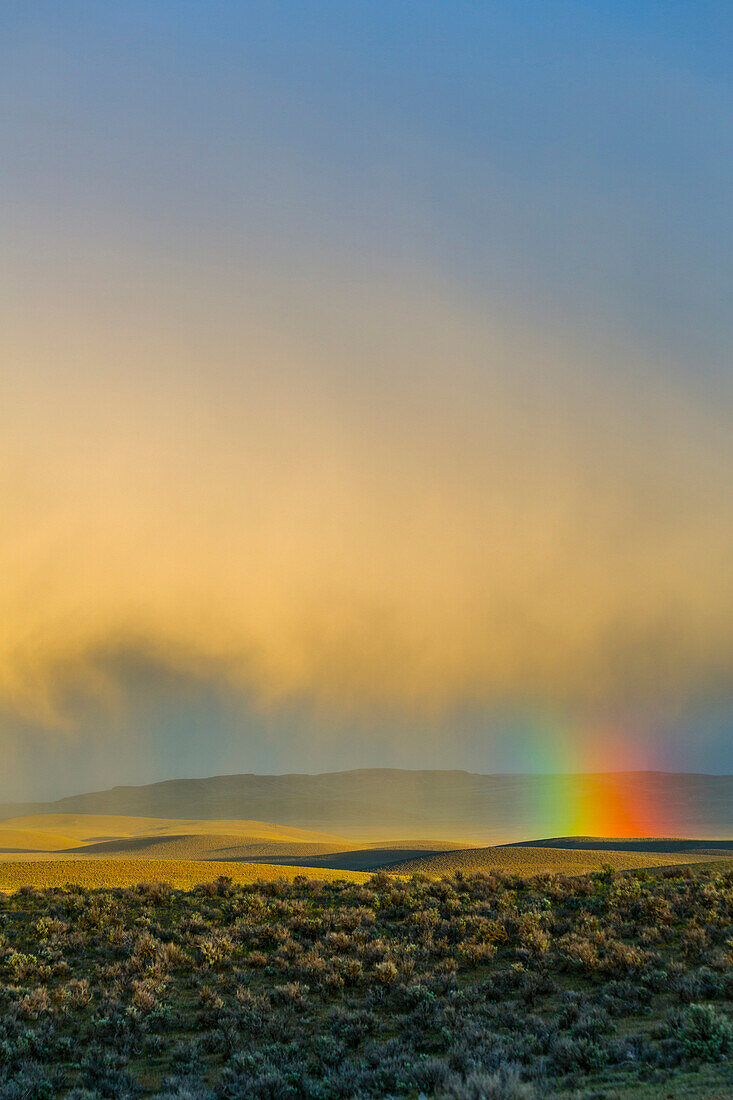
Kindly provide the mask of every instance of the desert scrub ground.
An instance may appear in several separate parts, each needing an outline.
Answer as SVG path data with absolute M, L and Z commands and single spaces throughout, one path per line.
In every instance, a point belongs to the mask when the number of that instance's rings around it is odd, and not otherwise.
M 621 874 L 610 868 L 587 876 L 522 878 L 505 874 L 400 879 L 381 874 L 359 882 L 304 878 L 239 884 L 226 877 L 182 891 L 162 882 L 106 889 L 25 887 L 0 898 L 0 1100 L 119 1100 L 146 1095 L 168 1100 L 353 1100 L 392 1097 L 474 1100 L 720 1098 L 733 1096 L 733 872 L 722 868 L 688 868 Z

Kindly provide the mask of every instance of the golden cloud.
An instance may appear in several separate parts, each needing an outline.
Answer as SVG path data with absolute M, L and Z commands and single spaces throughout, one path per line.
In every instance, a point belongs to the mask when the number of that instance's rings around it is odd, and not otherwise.
M 507 699 L 574 700 L 689 697 L 731 684 L 733 522 L 727 404 L 625 349 L 580 347 L 565 334 L 539 334 L 511 317 L 500 322 L 405 289 L 364 287 L 358 296 L 330 284 L 310 289 L 310 311 L 296 323 L 261 311 L 259 298 L 227 289 L 201 303 L 191 287 L 153 291 L 129 278 L 123 302 L 90 301 L 90 289 L 46 301 L 41 325 L 20 304 L 7 331 L 8 373 L 1 417 L 4 531 L 0 552 L 0 695 L 8 706 L 48 723 L 58 721 L 68 684 L 115 702 L 115 688 L 88 656 L 120 643 L 152 648 L 181 669 L 203 666 L 268 703 L 298 697 L 336 713 L 387 706 L 424 713 L 461 703 Z

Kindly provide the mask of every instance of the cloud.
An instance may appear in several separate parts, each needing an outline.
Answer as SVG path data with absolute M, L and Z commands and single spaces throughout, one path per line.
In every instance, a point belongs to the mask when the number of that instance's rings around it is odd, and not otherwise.
M 730 689 L 732 519 L 727 404 L 624 347 L 582 345 L 566 333 L 535 329 L 519 316 L 497 319 L 455 302 L 423 280 L 342 286 L 316 271 L 306 294 L 310 309 L 278 330 L 247 296 L 248 283 L 200 298 L 198 282 L 141 284 L 127 264 L 114 261 L 115 300 L 90 313 L 90 283 L 70 280 L 45 300 L 43 325 L 31 325 L 21 302 L 8 335 L 12 361 L 2 425 L 6 532 L 0 555 L 4 633 L 0 646 L 0 691 L 5 707 L 47 726 L 64 728 L 69 699 L 86 694 L 112 709 L 120 703 L 113 680 L 94 655 L 134 646 L 184 674 L 211 676 L 269 708 L 301 699 L 330 717 L 394 713 L 434 716 L 457 707 L 525 700 L 552 705 L 653 703 L 672 710 L 693 698 L 719 697 Z M 284 281 L 280 296 L 293 300 L 302 290 Z

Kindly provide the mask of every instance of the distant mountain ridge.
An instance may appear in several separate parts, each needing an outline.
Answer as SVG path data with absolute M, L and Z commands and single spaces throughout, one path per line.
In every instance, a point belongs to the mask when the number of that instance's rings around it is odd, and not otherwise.
M 531 835 L 559 835 L 557 816 L 580 796 L 590 801 L 599 785 L 610 782 L 623 793 L 625 803 L 638 811 L 639 820 L 653 822 L 653 836 L 717 838 L 733 836 L 733 776 L 690 773 L 640 772 L 576 775 L 501 774 L 485 775 L 456 770 L 359 769 L 333 773 L 269 775 L 246 774 L 171 780 L 139 786 L 126 786 L 44 802 L 0 805 L 0 819 L 36 813 L 89 813 L 189 819 L 254 819 L 303 828 L 332 831 L 357 839 L 434 838 L 496 843 L 524 840 Z

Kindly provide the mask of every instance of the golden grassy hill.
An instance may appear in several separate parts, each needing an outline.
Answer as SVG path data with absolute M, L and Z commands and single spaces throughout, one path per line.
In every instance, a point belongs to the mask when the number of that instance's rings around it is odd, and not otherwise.
M 234 834 L 199 833 L 182 833 L 178 835 L 158 835 L 134 837 L 94 843 L 90 842 L 72 849 L 73 853 L 86 856 L 105 855 L 111 858 L 138 859 L 184 859 L 188 860 L 211 859 L 220 861 L 262 859 L 270 860 L 287 859 L 291 861 L 306 860 L 323 856 L 334 851 L 334 844 L 268 839 Z
M 367 844 L 331 834 L 251 820 L 213 820 L 142 818 L 116 815 L 81 814 L 42 814 L 0 821 L 0 859 L 19 860 L 32 853 L 36 858 L 45 855 L 103 856 L 123 859 L 252 860 L 318 863 L 331 854 L 338 856 L 367 849 Z M 414 842 L 393 842 L 397 858 L 410 856 L 424 846 Z M 388 853 L 366 854 L 352 869 L 361 869 L 388 860 Z M 447 843 L 436 847 L 460 847 L 464 845 Z M 338 859 L 323 866 L 341 866 Z M 348 859 L 343 866 L 351 869 Z
M 58 834 L 73 844 L 78 844 L 143 836 L 165 836 L 185 834 L 225 834 L 250 839 L 318 843 L 336 847 L 350 843 L 342 836 L 255 820 L 201 820 L 193 818 L 166 818 L 77 813 L 35 814 L 0 821 L 0 839 L 14 830 L 39 831 L 52 835 Z
M 54 851 L 66 849 L 74 845 L 76 841 L 74 837 L 63 832 L 48 828 L 42 828 L 6 826 L 3 823 L 0 827 L 0 853 L 8 853 L 16 851 L 32 852 L 41 851 Z
M 460 872 L 464 874 L 498 872 L 528 876 L 545 873 L 583 874 L 609 865 L 618 870 L 626 870 L 695 863 L 707 863 L 718 860 L 731 860 L 731 851 L 697 849 L 686 852 L 669 853 L 601 850 L 582 850 L 541 847 L 511 846 L 491 847 L 442 852 L 391 864 L 386 869 L 399 874 L 423 873 L 433 877 L 440 877 Z
M 31 854 L 36 858 L 57 857 L 66 861 L 69 855 L 80 857 L 104 856 L 113 859 L 249 861 L 253 859 L 303 861 L 328 853 L 353 848 L 354 844 L 338 836 L 255 821 L 208 821 L 144 818 L 117 815 L 43 814 L 8 820 L 0 823 L 0 861 L 20 862 Z
M 81 856 L 101 855 L 120 859 L 249 860 L 253 859 L 302 861 L 356 846 L 340 836 L 251 820 L 235 821 L 208 821 L 144 818 L 116 815 L 44 814 L 0 821 L 0 859 L 15 860 L 31 853 L 35 856 L 71 854 Z
M 195 881 L 216 878 L 214 863 L 243 868 L 242 874 L 252 876 L 251 866 L 260 866 L 265 876 L 275 864 L 289 878 L 306 867 L 330 877 L 382 868 L 398 874 L 425 873 L 435 878 L 456 872 L 499 871 L 529 876 L 543 872 L 581 874 L 609 864 L 619 870 L 704 862 L 731 857 L 730 841 L 728 851 L 705 846 L 705 841 L 623 840 L 583 838 L 561 838 L 518 844 L 473 848 L 437 844 L 423 852 L 420 845 L 407 841 L 379 847 L 327 833 L 253 820 L 196 820 L 97 814 L 72 813 L 33 815 L 0 821 L 0 869 L 12 864 L 17 870 L 2 872 L 12 878 L 26 872 L 17 869 L 32 861 L 52 868 L 35 874 L 56 874 L 51 865 L 64 866 L 67 880 L 81 860 L 96 863 L 96 869 L 85 872 L 86 876 L 104 874 L 103 867 L 133 862 L 136 866 L 123 874 L 125 882 L 137 882 L 141 876 L 161 877 L 152 868 L 160 864 L 185 877 L 184 866 L 202 863 L 208 868 Z
M 89 858 L 56 860 L 45 858 L 34 860 L 0 861 L 0 891 L 12 892 L 25 885 L 41 887 L 63 887 L 71 884 L 88 888 L 128 887 L 143 882 L 166 882 L 177 888 L 187 888 L 226 876 L 239 883 L 285 879 L 290 881 L 298 875 L 325 881 L 340 881 L 363 882 L 369 879 L 369 874 L 348 871 L 257 863 L 183 860 L 136 860 Z

